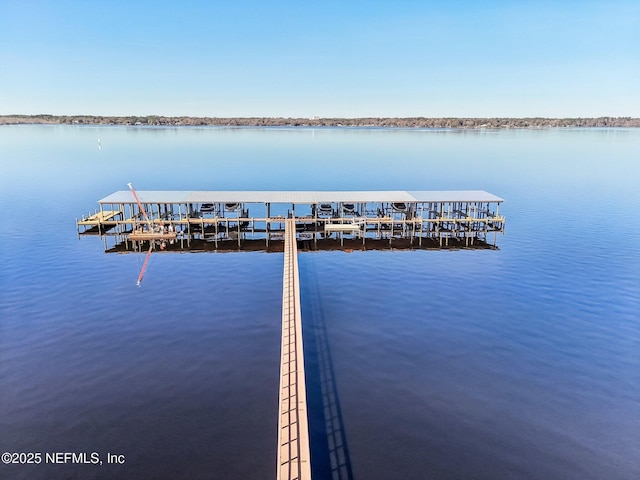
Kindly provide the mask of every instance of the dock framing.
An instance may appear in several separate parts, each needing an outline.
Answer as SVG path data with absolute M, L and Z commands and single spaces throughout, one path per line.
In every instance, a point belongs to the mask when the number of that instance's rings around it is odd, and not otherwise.
M 406 244 L 411 248 L 490 247 L 489 235 L 493 233 L 493 244 L 495 248 L 498 233 L 504 233 L 505 217 L 498 212 L 503 199 L 484 191 L 468 191 L 156 191 L 138 191 L 139 199 L 152 225 L 162 225 L 168 235 L 165 242 L 159 242 L 160 247 L 172 250 L 224 250 L 249 248 L 269 250 L 272 242 L 283 243 L 286 219 L 295 218 L 296 237 L 311 249 L 320 249 L 330 240 L 342 246 L 358 243 L 365 247 L 367 241 Z M 130 191 L 118 191 L 98 201 L 99 209 L 76 220 L 79 235 L 99 234 L 105 237 L 105 251 L 137 251 L 145 237 L 144 213 Z

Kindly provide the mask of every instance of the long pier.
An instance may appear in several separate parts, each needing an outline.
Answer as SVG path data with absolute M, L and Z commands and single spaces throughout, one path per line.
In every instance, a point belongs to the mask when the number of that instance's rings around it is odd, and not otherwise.
M 78 234 L 98 234 L 104 238 L 106 251 L 114 252 L 151 250 L 230 250 L 229 246 L 260 245 L 267 251 L 272 243 L 284 249 L 281 357 L 279 391 L 277 480 L 311 480 L 311 464 L 302 329 L 300 289 L 297 252 L 299 242 L 317 248 L 332 244 L 350 248 L 360 243 L 364 249 L 367 241 L 377 246 L 382 242 L 422 249 L 424 243 L 430 248 L 463 247 L 490 247 L 487 236 L 494 233 L 494 248 L 498 233 L 504 233 L 505 219 L 498 211 L 503 199 L 485 191 L 359 192 L 221 192 L 141 191 L 136 198 L 131 191 L 119 191 L 99 201 L 100 209 L 76 219 Z M 113 239 L 114 246 L 107 248 L 107 238 Z
M 285 239 L 282 310 L 282 333 L 279 406 L 277 480 L 311 480 L 309 439 L 302 333 L 299 275 L 297 255 L 297 244 L 294 219 L 287 219 L 285 226 Z

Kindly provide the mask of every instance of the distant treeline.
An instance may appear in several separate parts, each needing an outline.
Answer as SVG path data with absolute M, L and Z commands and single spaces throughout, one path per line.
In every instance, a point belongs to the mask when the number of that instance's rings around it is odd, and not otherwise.
M 101 116 L 83 115 L 61 116 L 43 114 L 39 115 L 8 115 L 0 116 L 0 125 L 21 124 L 67 124 L 112 125 L 165 126 L 210 126 L 269 127 L 370 127 L 475 129 L 480 128 L 543 128 L 566 127 L 640 127 L 640 118 L 624 117 L 572 118 L 544 118 L 540 117 L 524 118 L 432 118 L 420 117 L 398 118 L 373 117 L 361 118 L 316 118 L 250 117 L 233 118 L 172 116 Z

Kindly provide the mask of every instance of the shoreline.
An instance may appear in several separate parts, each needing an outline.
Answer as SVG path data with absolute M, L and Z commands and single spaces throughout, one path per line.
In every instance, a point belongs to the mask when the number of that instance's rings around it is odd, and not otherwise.
M 178 116 L 105 116 L 83 115 L 19 115 L 0 115 L 0 125 L 110 125 L 133 126 L 165 126 L 169 127 L 192 126 L 245 127 L 349 127 L 372 128 L 429 128 L 452 129 L 526 129 L 586 127 L 607 128 L 640 128 L 640 118 L 628 117 L 557 118 L 529 117 L 518 118 L 514 117 L 498 117 L 476 118 L 458 117 L 438 118 L 414 117 L 317 118 L 253 117 L 200 117 Z

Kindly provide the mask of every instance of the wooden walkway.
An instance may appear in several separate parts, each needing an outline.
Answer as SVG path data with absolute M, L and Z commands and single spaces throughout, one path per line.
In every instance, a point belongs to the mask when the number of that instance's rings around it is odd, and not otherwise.
M 95 225 L 99 225 L 105 222 L 115 221 L 115 217 L 120 215 L 124 212 L 121 210 L 110 210 L 108 211 L 100 211 L 93 214 L 85 218 L 84 216 L 82 220 L 77 221 L 77 225 L 91 226 Z
M 286 219 L 285 231 L 282 319 L 282 337 L 280 379 L 278 441 L 278 457 L 277 480 L 311 480 L 310 457 L 304 365 L 301 318 L 300 292 L 295 219 Z

